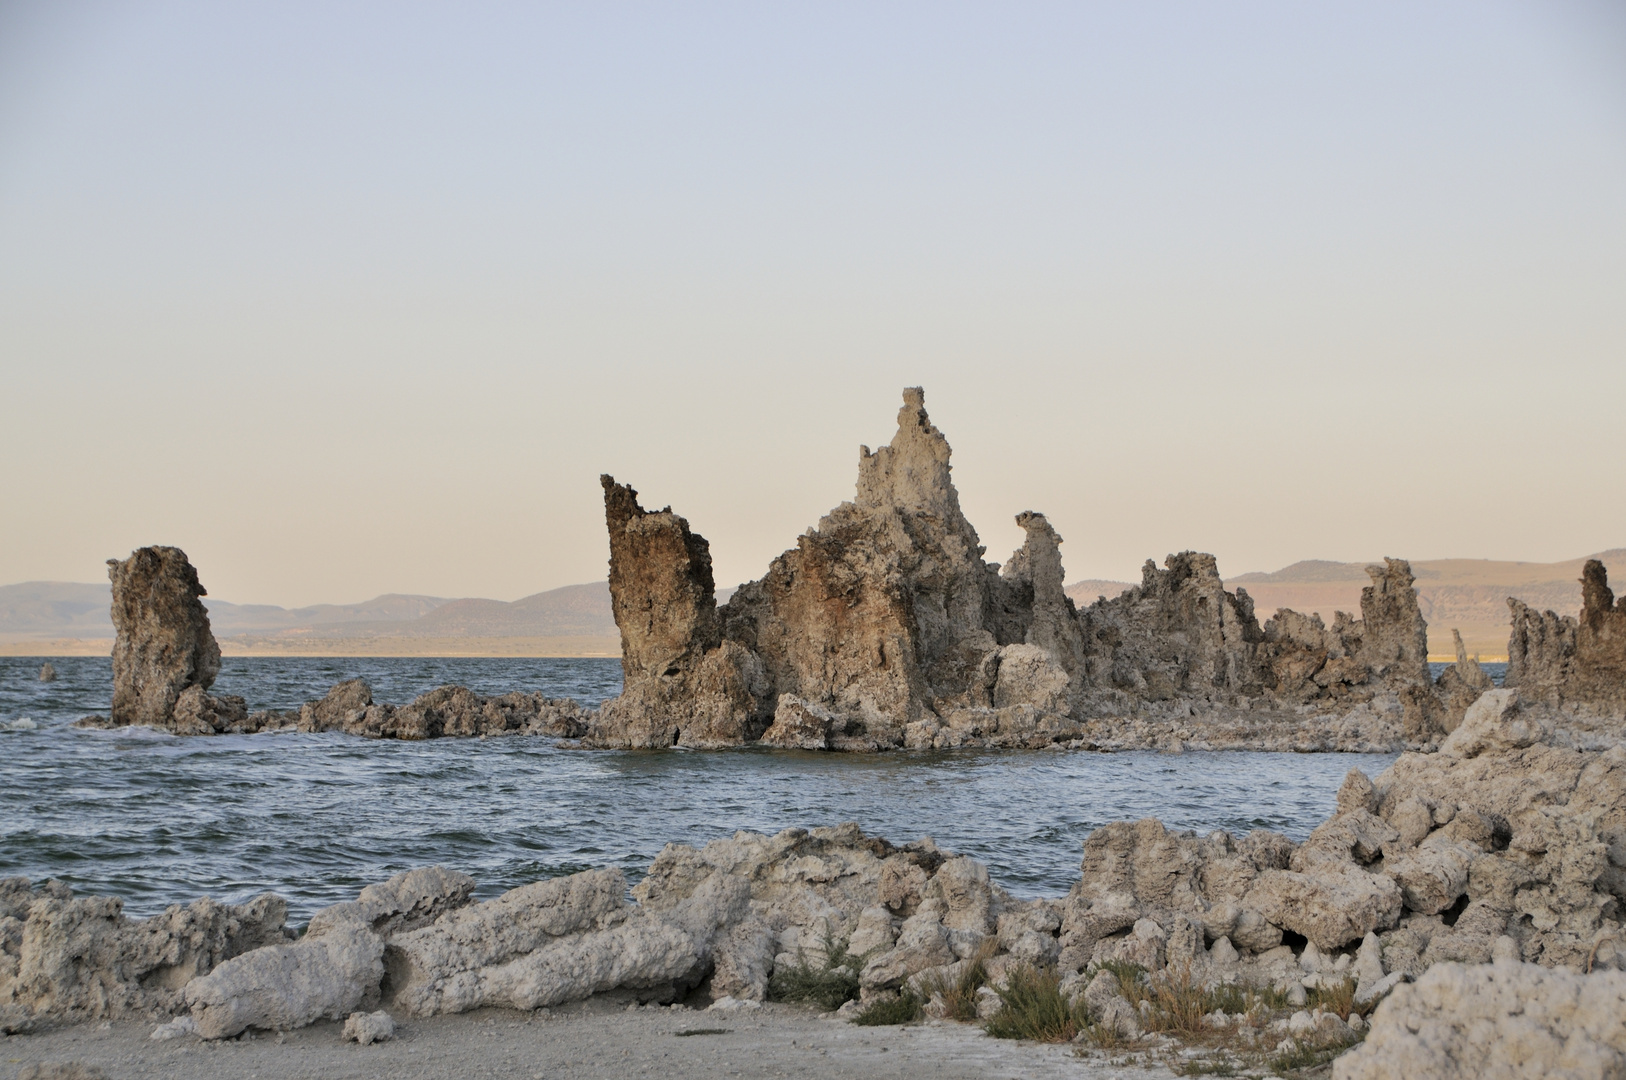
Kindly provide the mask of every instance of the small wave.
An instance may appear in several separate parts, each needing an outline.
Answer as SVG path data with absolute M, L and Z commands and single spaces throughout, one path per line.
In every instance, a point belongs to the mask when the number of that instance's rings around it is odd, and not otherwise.
M 19 717 L 12 721 L 0 720 L 0 731 L 34 731 L 39 729 L 39 723 L 30 717 Z

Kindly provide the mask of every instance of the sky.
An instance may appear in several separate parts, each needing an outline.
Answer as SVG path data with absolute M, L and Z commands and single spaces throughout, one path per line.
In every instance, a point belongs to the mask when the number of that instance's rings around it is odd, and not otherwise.
M 951 441 L 960 501 L 996 561 L 1021 543 L 1017 512 L 1043 510 L 1063 536 L 1068 578 L 1138 579 L 1141 562 L 1187 548 L 1213 552 L 1228 576 L 1308 559 L 1475 557 L 1553 562 L 1626 543 L 1626 4 L 1600 2 L 820 4 L 0 2 L 0 580 L 102 581 L 105 560 L 151 542 L 182 546 L 216 598 L 291 606 L 400 592 L 507 599 L 605 576 L 600 472 L 635 485 L 647 507 L 671 505 L 710 540 L 720 586 L 748 580 L 854 489 L 859 445 L 889 441 L 903 386 L 924 385 L 931 416 Z

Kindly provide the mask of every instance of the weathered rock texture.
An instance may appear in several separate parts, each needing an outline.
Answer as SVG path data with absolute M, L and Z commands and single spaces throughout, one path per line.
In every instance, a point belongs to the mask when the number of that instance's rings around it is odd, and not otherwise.
M 33 886 L 23 878 L 0 879 L 0 1026 L 9 1031 L 26 1029 L 38 1020 L 73 1021 L 165 1014 L 179 1007 L 183 986 L 233 957 L 285 939 L 286 904 L 279 898 L 266 893 L 245 905 L 224 905 L 205 898 L 145 920 L 133 921 L 122 916 L 122 900 L 108 897 L 74 897 L 67 887 L 53 880 Z
M 335 684 L 322 699 L 305 703 L 299 710 L 262 710 L 249 713 L 242 697 L 208 695 L 195 686 L 182 693 L 164 730 L 181 735 L 241 734 L 284 731 L 323 732 L 335 731 L 366 738 L 413 740 L 447 737 L 490 737 L 510 735 L 542 735 L 577 738 L 587 730 L 586 713 L 575 701 L 516 691 L 484 698 L 461 686 L 443 686 L 426 692 L 407 705 L 374 704 L 369 684 L 358 678 Z M 87 717 L 74 726 L 90 728 L 118 727 L 102 717 Z
M 1003 567 L 988 563 L 951 480 L 949 444 L 926 414 L 922 390 L 909 389 L 890 445 L 861 451 L 855 499 L 837 507 L 772 563 L 763 579 L 741 586 L 721 609 L 716 608 L 708 544 L 671 510 L 645 512 L 630 488 L 603 477 L 611 545 L 610 589 L 623 644 L 626 690 L 590 720 L 586 744 L 605 747 L 724 746 L 757 741 L 793 748 L 863 750 L 910 747 L 1154 744 L 1265 745 L 1369 750 L 1428 744 L 1445 735 L 1456 717 L 1428 678 L 1425 625 L 1404 559 L 1370 567 L 1359 620 L 1340 613 L 1332 627 L 1285 609 L 1261 627 L 1245 590 L 1225 591 L 1212 556 L 1188 551 L 1145 566 L 1142 585 L 1080 611 L 1064 593 L 1059 535 L 1039 512 L 1017 515 L 1027 540 Z
M 668 508 L 652 513 L 638 505 L 635 489 L 601 476 L 611 545 L 610 586 L 613 610 L 622 641 L 623 693 L 603 706 L 589 736 L 593 744 L 649 748 L 677 745 L 704 748 L 733 745 L 755 740 L 766 728 L 773 703 L 759 660 L 736 644 L 722 639 L 708 543 Z
M 1154 970 L 1178 957 L 1210 970 L 1216 951 L 1253 969 L 1256 980 L 1333 971 L 1331 957 L 1341 952 L 1364 992 L 1374 997 L 1439 961 L 1489 962 L 1501 940 L 1515 959 L 1578 970 L 1626 966 L 1622 921 L 1626 899 L 1626 748 L 1599 753 L 1554 744 L 1551 723 L 1519 703 L 1513 690 L 1493 690 L 1482 695 L 1436 754 L 1407 753 L 1374 781 L 1352 770 L 1339 793 L 1337 813 L 1300 844 L 1261 830 L 1246 835 L 1171 833 L 1155 820 L 1109 825 L 1087 839 L 1080 881 L 1066 900 L 1060 932 L 1060 963 L 1073 972 L 1106 960 L 1127 959 Z M 1313 964 L 1284 951 L 1284 941 L 1305 939 Z
M 204 695 L 219 672 L 221 655 L 200 597 L 207 595 L 186 555 L 178 547 L 142 547 L 125 560 L 108 560 L 112 591 L 111 617 L 117 634 L 112 658 L 114 685 L 110 717 L 114 725 L 146 725 L 163 728 L 171 725 L 179 698 L 191 687 Z
M 265 731 L 290 718 L 298 730 L 311 732 L 338 731 L 363 737 L 416 740 L 445 737 L 481 737 L 526 734 L 546 734 L 573 737 L 585 731 L 585 712 L 571 699 L 549 699 L 540 694 L 513 692 L 485 699 L 462 686 L 442 686 L 425 693 L 404 706 L 373 703 L 370 687 L 360 678 L 337 683 L 320 702 L 307 702 L 295 717 L 269 713 Z
M 1586 975 L 1519 963 L 1467 965 L 1445 962 L 1433 968 L 1414 985 L 1400 987 L 1377 1009 L 1366 1041 L 1333 1064 L 1334 1080 L 1385 1080 L 1402 1076 L 1412 1080 L 1478 1080 L 1483 1077 L 1537 1077 L 1555 1080 L 1603 1080 L 1626 1075 L 1626 974 L 1616 971 Z
M 1626 712 L 1626 597 L 1617 603 L 1607 581 L 1607 570 L 1599 560 L 1586 562 L 1581 580 L 1583 605 L 1578 618 L 1536 611 L 1514 598 L 1508 599 L 1512 620 L 1506 686 L 1517 686 L 1524 697 L 1554 705 L 1617 715 Z
M 1017 964 L 1058 968 L 1065 991 L 1126 1036 L 1137 1033 L 1137 1015 L 1101 974 L 1109 962 L 1135 963 L 1155 977 L 1273 986 L 1301 1003 L 1308 990 L 1353 980 L 1355 1001 L 1366 1007 L 1437 965 L 1494 964 L 1597 973 L 1626 969 L 1626 747 L 1590 750 L 1562 744 L 1544 707 L 1521 702 L 1511 689 L 1484 692 L 1434 753 L 1406 753 L 1374 780 L 1352 769 L 1338 792 L 1336 813 L 1300 844 L 1276 833 L 1172 832 L 1155 820 L 1109 824 L 1085 840 L 1078 882 L 1065 898 L 1017 900 L 991 881 L 983 863 L 940 850 L 929 838 L 899 847 L 847 825 L 767 836 L 744 831 L 702 847 L 668 844 L 630 895 L 619 869 L 598 869 L 524 886 L 482 903 L 470 903 L 473 881 L 443 868 L 416 869 L 315 914 L 303 938 L 285 941 L 279 903 L 269 896 L 242 910 L 201 902 L 140 925 L 119 923 L 116 900 L 71 901 L 61 887 L 0 886 L 0 942 L 5 942 L 4 999 L 15 1022 L 191 1009 L 177 1024 L 215 1039 L 252 1027 L 287 1028 L 385 1006 L 396 1014 L 423 1016 L 495 1006 L 532 1010 L 613 990 L 637 1001 L 669 1002 L 699 987 L 718 999 L 762 1000 L 777 970 L 822 963 L 834 948 L 855 959 L 856 993 L 870 1002 L 910 989 L 928 996 L 980 962 L 997 986 Z M 1438 1039 L 1469 1038 L 1433 1005 L 1436 1013 L 1394 1027 L 1373 1052 L 1436 1028 Z M 1408 1010 L 1450 979 L 1501 982 L 1472 967 L 1466 976 L 1437 976 L 1400 1001 Z M 1352 1038 L 1349 1028 L 1306 1012 L 1294 1032 Z M 1530 992 L 1494 988 L 1494 1008 L 1533 1010 Z

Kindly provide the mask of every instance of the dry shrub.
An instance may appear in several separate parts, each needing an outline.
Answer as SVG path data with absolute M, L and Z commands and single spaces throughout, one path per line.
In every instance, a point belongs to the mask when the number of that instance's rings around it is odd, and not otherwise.
M 835 1010 L 849 1000 L 855 999 L 859 992 L 859 975 L 864 959 L 849 954 L 846 941 L 837 942 L 827 935 L 823 942 L 823 957 L 817 965 L 811 962 L 800 948 L 796 964 L 786 969 L 776 969 L 769 980 L 769 996 L 771 1000 L 813 1003 L 826 1010 Z
M 977 1020 L 977 991 L 988 982 L 985 963 L 997 949 L 997 942 L 991 940 L 985 942 L 970 959 L 965 968 L 958 977 L 951 980 L 938 971 L 922 980 L 922 990 L 928 999 L 935 997 L 942 1000 L 944 1018 L 961 1021 Z
M 984 1028 L 991 1037 L 1058 1043 L 1070 1041 L 1081 1032 L 1091 1027 L 1082 1004 L 1077 1007 L 1070 1005 L 1061 991 L 1059 973 L 1053 968 L 1039 969 L 1026 964 L 1011 968 L 1004 987 L 995 987 L 1001 1002 L 999 1009 Z
M 852 1020 L 854 1024 L 862 1026 L 888 1026 L 909 1023 L 921 1018 L 923 1001 L 913 990 L 905 985 L 896 998 L 884 998 L 874 1001 L 859 1012 Z

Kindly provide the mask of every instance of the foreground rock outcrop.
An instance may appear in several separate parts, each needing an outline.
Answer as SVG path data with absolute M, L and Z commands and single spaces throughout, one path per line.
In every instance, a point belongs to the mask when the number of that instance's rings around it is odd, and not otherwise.
M 1121 977 L 1271 990 L 1295 1008 L 1310 994 L 1348 986 L 1338 1023 L 1311 1014 L 1276 1036 L 1353 1040 L 1359 1015 L 1406 983 L 1443 969 L 1385 1008 L 1402 1017 L 1421 1007 L 1434 1017 L 1388 1025 L 1379 1011 L 1373 1054 L 1434 1024 L 1443 1040 L 1471 1037 L 1437 994 L 1490 995 L 1484 1008 L 1510 1010 L 1509 999 L 1594 985 L 1540 973 L 1562 971 L 1593 980 L 1626 967 L 1626 747 L 1594 751 L 1567 744 L 1543 710 L 1506 689 L 1484 692 L 1435 753 L 1406 753 L 1375 779 L 1351 770 L 1338 793 L 1336 813 L 1300 843 L 1275 833 L 1173 832 L 1154 819 L 1105 825 L 1085 840 L 1078 881 L 1065 897 L 1020 899 L 999 888 L 980 861 L 941 850 L 929 839 L 897 847 L 852 825 L 666 846 L 631 893 L 619 869 L 598 869 L 538 882 L 474 903 L 472 879 L 440 867 L 411 871 L 317 913 L 297 940 L 284 929 L 282 903 L 269 895 L 238 909 L 203 900 L 138 924 L 121 920 L 117 900 L 71 898 L 61 886 L 0 885 L 0 998 L 9 1027 L 137 1013 L 181 1017 L 164 1031 L 225 1038 L 249 1028 L 282 1029 L 381 1009 L 396 1016 L 427 1016 L 486 1007 L 536 1009 L 612 991 L 638 1001 L 671 1002 L 697 991 L 736 1002 L 764 1000 L 779 977 L 839 962 L 850 995 L 870 1004 L 911 992 L 928 999 L 976 967 L 996 987 L 1018 969 L 1049 969 L 1097 1021 L 1132 1039 L 1142 1029 Z M 1485 975 L 1484 964 L 1525 974 Z
M 25 1031 L 41 1018 L 52 1022 L 96 1020 L 171 1013 L 181 1007 L 183 987 L 229 959 L 287 939 L 285 901 L 265 893 L 244 905 L 224 905 L 205 898 L 145 920 L 125 919 L 121 899 L 106 897 L 74 897 L 66 886 L 51 880 L 32 887 L 25 878 L 0 879 L 0 1030 Z
M 1367 750 L 1429 745 L 1448 734 L 1481 686 L 1464 663 L 1449 689 L 1433 685 L 1427 663 L 1427 638 L 1408 563 L 1396 558 L 1371 568 L 1358 619 L 1340 613 L 1332 625 L 1283 609 L 1261 627 L 1245 590 L 1226 591 L 1212 556 L 1187 551 L 1145 568 L 1141 585 L 1079 611 L 1064 592 L 1059 535 L 1039 512 L 1017 515 L 1027 539 L 1003 566 L 989 562 L 952 484 L 949 443 L 927 416 L 922 390 L 906 389 L 895 437 L 875 452 L 861 447 L 855 498 L 837 507 L 720 608 L 716 605 L 708 543 L 672 510 L 644 511 L 631 488 L 602 477 L 611 546 L 610 590 L 623 645 L 624 692 L 589 719 L 585 744 L 600 747 L 720 746 L 753 743 L 807 749 L 877 750 L 891 747 L 1197 745 Z
M 1386 1080 L 1403 1075 L 1411 1080 L 1464 1080 L 1502 1076 L 1603 1080 L 1626 1075 L 1626 973 L 1612 971 L 1588 975 L 1508 961 L 1476 965 L 1445 963 L 1434 967 L 1414 985 L 1401 987 L 1375 1012 L 1366 1042 L 1334 1063 L 1334 1080 Z
M 1069 897 L 1061 933 L 1063 965 L 1077 970 L 1135 947 L 1126 936 L 1141 919 L 1152 919 L 1165 929 L 1189 924 L 1211 943 L 1222 937 L 1243 955 L 1268 956 L 1292 935 L 1303 939 L 1322 954 L 1356 948 L 1371 934 L 1384 966 L 1372 976 L 1414 977 L 1438 960 L 1489 962 L 1498 939 L 1507 937 L 1524 960 L 1568 967 L 1626 964 L 1626 941 L 1619 940 L 1626 893 L 1626 748 L 1597 753 L 1551 744 L 1552 728 L 1541 716 L 1527 713 L 1509 690 L 1485 694 L 1436 754 L 1406 754 L 1373 781 L 1353 771 L 1339 793 L 1338 812 L 1298 846 L 1275 834 L 1172 834 L 1155 821 L 1106 826 L 1088 839 L 1082 879 Z
M 220 669 L 221 655 L 200 598 L 207 594 L 185 554 L 180 548 L 158 546 L 138 549 L 126 560 L 108 560 L 112 592 L 111 614 L 116 634 L 112 660 L 114 686 L 109 719 L 114 726 L 143 725 L 194 733 L 200 715 L 243 712 L 242 698 L 215 698 L 207 693 Z

